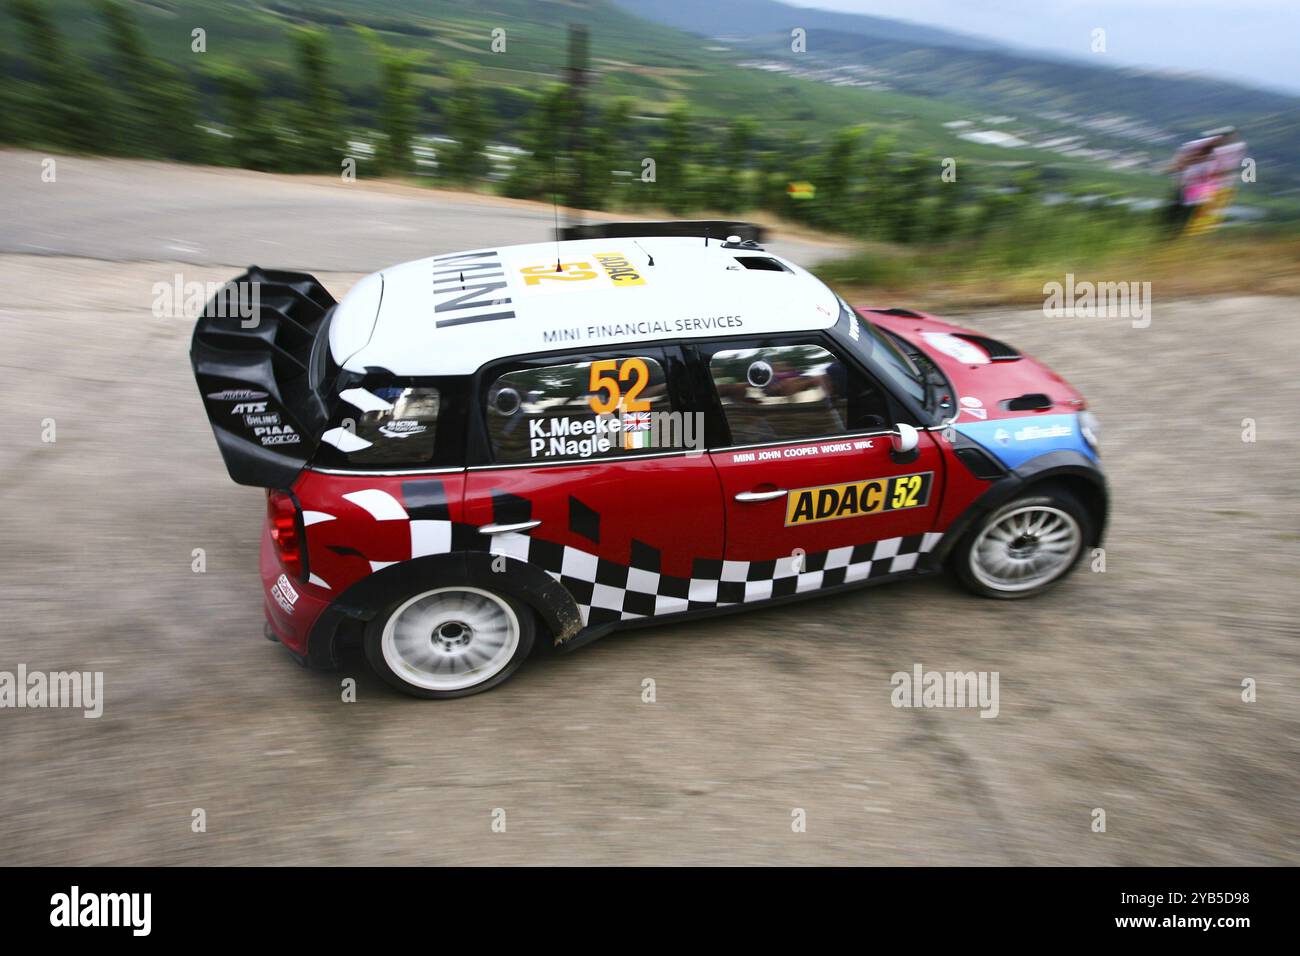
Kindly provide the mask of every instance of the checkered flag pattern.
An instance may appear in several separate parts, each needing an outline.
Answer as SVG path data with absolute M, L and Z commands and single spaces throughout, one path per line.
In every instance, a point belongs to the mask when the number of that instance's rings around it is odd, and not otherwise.
M 490 550 L 543 568 L 565 587 L 579 605 L 585 626 L 762 601 L 886 576 L 912 570 L 922 555 L 934 549 L 943 535 L 937 533 L 919 534 L 767 561 L 695 560 L 690 578 L 661 574 L 658 550 L 633 543 L 631 564 L 617 563 L 582 550 L 517 533 L 494 535 Z

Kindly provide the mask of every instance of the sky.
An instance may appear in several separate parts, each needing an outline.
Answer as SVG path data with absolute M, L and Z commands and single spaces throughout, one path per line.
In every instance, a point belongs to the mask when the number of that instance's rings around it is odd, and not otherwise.
M 784 0 L 796 5 L 900 19 L 1002 41 L 1008 45 L 1085 58 L 1107 58 L 1117 65 L 1150 67 L 1223 76 L 1291 93 L 1300 93 L 1300 0 L 905 0 Z M 1094 28 L 1105 29 L 1106 53 L 1094 53 L 1090 50 Z

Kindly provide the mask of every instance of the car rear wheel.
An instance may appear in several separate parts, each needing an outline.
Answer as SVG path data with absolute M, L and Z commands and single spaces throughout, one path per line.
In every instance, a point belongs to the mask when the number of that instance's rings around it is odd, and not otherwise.
M 1053 490 L 1016 499 L 991 513 L 966 535 L 953 558 L 954 568 L 958 576 L 969 589 L 980 595 L 1004 599 L 1017 599 L 1036 595 L 1055 585 L 1075 567 L 1090 533 L 1087 511 L 1066 491 Z
M 372 666 L 388 683 L 410 694 L 427 698 L 454 698 L 487 690 L 508 678 L 527 656 L 533 646 L 535 626 L 532 612 L 513 599 L 488 590 L 460 585 L 418 591 L 392 604 L 374 618 L 365 632 L 365 653 Z

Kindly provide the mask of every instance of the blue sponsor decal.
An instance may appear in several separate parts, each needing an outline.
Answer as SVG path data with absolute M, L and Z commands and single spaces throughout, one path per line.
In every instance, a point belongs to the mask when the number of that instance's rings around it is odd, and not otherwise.
M 1072 414 L 1038 415 L 989 421 L 965 422 L 952 426 L 961 434 L 979 444 L 996 457 L 1009 469 L 1016 469 L 1029 460 L 1050 452 L 1064 450 L 1078 451 L 1094 461 L 1097 455 L 1083 438 L 1077 415 Z

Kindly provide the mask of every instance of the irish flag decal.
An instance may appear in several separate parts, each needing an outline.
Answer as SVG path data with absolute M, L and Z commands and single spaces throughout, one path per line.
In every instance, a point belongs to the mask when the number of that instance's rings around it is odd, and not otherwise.
M 622 418 L 623 448 L 628 449 L 639 449 L 651 447 L 651 412 L 624 412 Z

